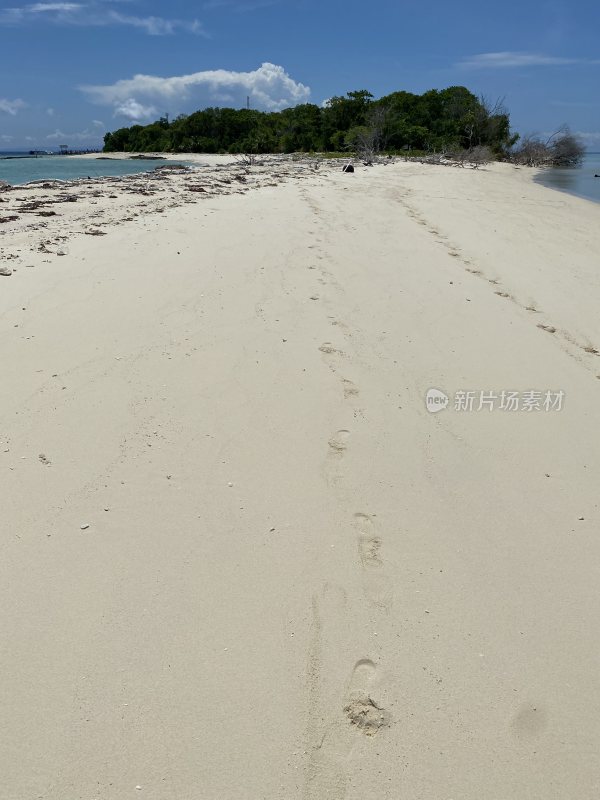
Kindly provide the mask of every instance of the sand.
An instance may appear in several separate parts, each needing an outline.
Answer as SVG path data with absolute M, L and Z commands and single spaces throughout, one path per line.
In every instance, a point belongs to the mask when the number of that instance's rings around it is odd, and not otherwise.
M 77 202 L 46 205 L 57 217 L 26 216 L 0 227 L 1 264 L 17 271 L 0 279 L 0 466 L 2 470 L 1 776 L 3 800 L 122 800 L 131 796 L 156 800 L 363 800 L 368 797 L 419 800 L 593 800 L 600 784 L 599 541 L 600 318 L 600 206 L 533 184 L 531 172 L 502 165 L 476 170 L 399 163 L 342 174 L 337 163 L 314 172 L 309 162 L 282 161 L 231 185 L 183 174 L 147 185 L 150 196 L 133 190 L 142 178 L 100 187 L 86 181 L 76 187 Z M 456 411 L 456 391 L 564 391 L 561 411 Z M 64 188 L 1 193 L 0 218 L 32 198 L 62 197 Z M 446 411 L 428 413 L 424 395 L 433 386 L 451 397 Z M 185 184 L 205 181 L 209 192 L 190 193 Z

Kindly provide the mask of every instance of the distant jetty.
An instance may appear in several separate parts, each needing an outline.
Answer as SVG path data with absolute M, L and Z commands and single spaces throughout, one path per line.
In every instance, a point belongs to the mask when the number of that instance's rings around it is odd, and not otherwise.
M 82 150 L 69 149 L 65 146 L 61 146 L 59 153 L 53 153 L 53 155 L 86 155 L 97 154 L 103 151 L 100 149 L 80 149 Z
M 27 153 L 18 153 L 0 156 L 0 160 L 26 159 L 44 157 L 51 157 L 79 155 L 90 155 L 99 153 L 103 151 L 98 149 L 82 150 L 78 150 L 62 149 L 58 152 L 54 151 L 36 150 L 31 150 Z

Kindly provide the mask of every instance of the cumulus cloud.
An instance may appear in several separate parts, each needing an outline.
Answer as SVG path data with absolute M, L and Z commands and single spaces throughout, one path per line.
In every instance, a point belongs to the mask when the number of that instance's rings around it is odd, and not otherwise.
M 126 14 L 93 0 L 87 4 L 67 2 L 47 3 L 42 2 L 0 10 L 0 24 L 15 25 L 38 22 L 85 27 L 124 26 L 133 27 L 153 36 L 171 35 L 179 31 L 200 35 L 207 35 L 199 20 L 167 19 L 155 16 L 144 17 Z
M 121 116 L 133 121 L 140 121 L 145 120 L 157 115 L 157 109 L 153 106 L 145 106 L 138 102 L 133 98 L 129 98 L 124 101 L 116 105 L 114 112 L 114 116 Z
M 4 112 L 13 116 L 17 114 L 21 110 L 26 107 L 26 103 L 20 99 L 11 100 L 0 98 L 0 112 Z
M 254 71 L 244 72 L 219 69 L 199 72 L 183 76 L 163 77 L 139 74 L 130 79 L 121 80 L 111 85 L 88 85 L 79 87 L 93 103 L 113 107 L 115 114 L 135 119 L 141 119 L 156 113 L 156 106 L 163 108 L 168 104 L 172 112 L 192 111 L 215 102 L 223 102 L 224 97 L 230 105 L 244 106 L 248 95 L 254 108 L 275 110 L 309 101 L 310 88 L 291 78 L 283 67 L 266 62 Z
M 545 66 L 565 65 L 577 63 L 577 59 L 557 57 L 537 53 L 504 51 L 477 54 L 466 58 L 460 62 L 459 66 L 470 68 L 511 68 Z

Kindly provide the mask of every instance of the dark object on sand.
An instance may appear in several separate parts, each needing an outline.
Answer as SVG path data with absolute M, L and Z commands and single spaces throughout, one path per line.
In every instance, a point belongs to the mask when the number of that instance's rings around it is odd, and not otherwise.
M 354 173 L 354 168 L 352 164 L 346 164 L 343 168 L 343 172 Z
M 138 160 L 159 161 L 163 161 L 168 160 L 164 157 L 158 156 L 154 156 L 142 154 L 137 154 L 139 155 L 129 156 L 129 160 Z
M 594 177 L 596 178 L 600 178 L 600 175 L 599 174 L 595 174 Z

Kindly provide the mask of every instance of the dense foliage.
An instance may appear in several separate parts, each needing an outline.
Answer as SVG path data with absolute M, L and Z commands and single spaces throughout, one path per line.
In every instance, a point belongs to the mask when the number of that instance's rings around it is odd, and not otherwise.
M 312 104 L 303 104 L 277 112 L 262 112 L 248 109 L 210 108 L 170 120 L 164 117 L 148 125 L 135 125 L 106 134 L 104 152 L 200 152 L 261 153 L 325 151 L 342 152 L 355 147 L 357 141 L 368 139 L 376 151 L 399 152 L 406 149 L 432 151 L 468 149 L 486 145 L 496 154 L 504 153 L 517 138 L 511 136 L 508 112 L 498 103 L 494 108 L 462 86 L 433 90 L 420 95 L 399 91 L 376 100 L 367 90 L 350 92 L 345 96 L 333 97 L 322 107 Z

